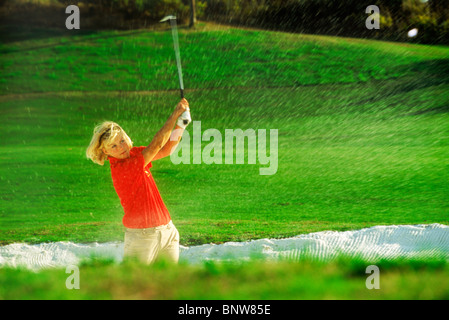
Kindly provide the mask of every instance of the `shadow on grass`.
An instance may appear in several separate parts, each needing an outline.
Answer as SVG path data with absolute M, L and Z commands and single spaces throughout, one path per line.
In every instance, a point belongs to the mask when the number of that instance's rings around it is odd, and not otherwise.
M 449 59 L 438 59 L 436 60 L 424 61 L 402 66 L 397 70 L 399 74 L 404 73 L 413 73 L 405 77 L 401 77 L 399 81 L 392 81 L 392 79 L 378 81 L 378 90 L 367 97 L 349 104 L 347 106 L 353 106 L 379 102 L 394 96 L 411 94 L 412 92 L 425 89 L 436 86 L 449 84 Z M 443 105 L 417 111 L 411 113 L 407 113 L 407 115 L 419 115 L 432 112 L 435 113 L 444 113 L 449 112 L 449 95 L 447 101 L 442 103 Z
M 79 43 L 89 41 L 89 42 L 100 39 L 108 39 L 118 37 L 122 37 L 124 33 L 104 35 L 104 32 L 92 30 L 71 30 L 43 28 L 35 28 L 24 26 L 20 27 L 9 25 L 9 26 L 0 26 L 0 42 L 5 44 L 18 41 L 25 41 L 31 39 L 40 39 L 64 37 L 68 37 L 91 36 L 87 38 L 73 38 L 66 42 L 58 42 L 30 47 L 20 49 L 16 47 L 6 47 L 0 48 L 0 54 L 5 54 L 19 52 L 27 52 L 47 48 L 62 46 L 69 44 Z M 130 36 L 147 32 L 146 30 L 134 30 L 125 34 Z M 94 37 L 98 34 L 103 34 L 100 36 Z

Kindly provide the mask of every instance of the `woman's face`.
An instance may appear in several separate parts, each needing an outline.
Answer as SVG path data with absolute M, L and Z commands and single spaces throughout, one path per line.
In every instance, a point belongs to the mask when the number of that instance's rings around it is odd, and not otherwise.
M 122 134 L 120 134 L 116 136 L 114 140 L 112 140 L 110 144 L 104 146 L 103 151 L 106 155 L 119 159 L 125 159 L 129 157 L 130 155 L 130 149 L 124 138 Z

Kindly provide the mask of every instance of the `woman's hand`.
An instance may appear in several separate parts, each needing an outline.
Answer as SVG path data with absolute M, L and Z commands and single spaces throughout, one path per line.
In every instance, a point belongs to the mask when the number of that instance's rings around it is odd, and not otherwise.
M 188 102 L 184 97 L 177 105 L 174 112 L 175 113 L 175 117 L 178 118 L 182 113 L 183 115 L 184 111 L 189 110 L 189 104 Z

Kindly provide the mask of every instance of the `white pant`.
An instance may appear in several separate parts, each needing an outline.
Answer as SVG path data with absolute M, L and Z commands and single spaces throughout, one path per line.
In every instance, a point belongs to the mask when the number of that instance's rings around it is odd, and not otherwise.
M 179 259 L 179 232 L 171 221 L 166 225 L 151 228 L 139 229 L 134 229 L 126 228 L 125 232 L 124 253 L 124 258 L 131 257 L 137 258 L 142 262 L 146 264 L 151 264 L 160 256 L 172 262 L 177 263 Z

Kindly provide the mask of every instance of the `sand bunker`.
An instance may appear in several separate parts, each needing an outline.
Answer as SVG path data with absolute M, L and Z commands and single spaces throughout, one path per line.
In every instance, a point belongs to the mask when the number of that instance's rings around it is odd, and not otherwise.
M 230 242 L 218 245 L 210 244 L 188 247 L 181 246 L 180 260 L 193 264 L 202 263 L 206 261 L 248 260 L 253 258 L 260 259 L 298 259 L 305 256 L 320 260 L 330 260 L 341 255 L 352 257 L 360 257 L 373 262 L 380 259 L 399 258 L 418 258 L 423 257 L 443 259 L 449 260 L 449 226 L 438 224 L 422 225 L 378 226 L 359 230 L 342 232 L 326 231 L 307 234 L 285 239 L 265 239 L 243 242 Z M 77 265 L 82 261 L 97 257 L 109 259 L 119 262 L 123 260 L 123 242 L 118 242 L 79 244 L 71 242 L 56 242 L 31 245 L 23 243 L 16 243 L 0 247 L 0 267 L 26 268 L 35 271 L 47 268 L 64 268 L 69 265 Z

